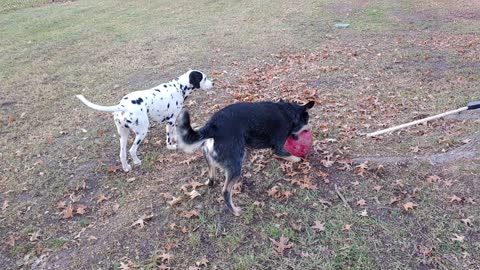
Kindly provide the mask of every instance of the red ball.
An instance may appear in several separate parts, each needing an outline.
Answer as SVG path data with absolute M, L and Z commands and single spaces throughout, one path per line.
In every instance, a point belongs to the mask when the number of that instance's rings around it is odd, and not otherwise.
M 295 140 L 292 136 L 289 136 L 286 141 L 284 147 L 288 152 L 295 156 L 299 157 L 303 157 L 311 150 L 313 142 L 313 138 L 311 133 L 309 131 L 305 130 L 296 136 L 299 138 Z

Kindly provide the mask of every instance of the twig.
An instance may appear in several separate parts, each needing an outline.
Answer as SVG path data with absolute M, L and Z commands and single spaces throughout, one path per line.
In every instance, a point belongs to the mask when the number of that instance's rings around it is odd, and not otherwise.
M 344 206 L 350 209 L 351 209 L 351 208 L 344 196 L 341 194 L 339 189 L 337 185 L 335 183 L 335 190 L 338 196 L 340 197 L 344 204 Z
M 194 232 L 200 228 L 203 224 L 203 223 L 199 225 L 192 230 L 192 232 Z

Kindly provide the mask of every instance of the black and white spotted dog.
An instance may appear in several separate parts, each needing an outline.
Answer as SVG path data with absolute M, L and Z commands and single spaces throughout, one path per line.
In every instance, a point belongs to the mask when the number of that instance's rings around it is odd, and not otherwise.
M 126 172 L 132 170 L 128 162 L 126 153 L 128 136 L 131 129 L 135 133 L 136 137 L 129 151 L 134 163 L 138 165 L 141 164 L 141 160 L 137 157 L 137 149 L 146 136 L 149 126 L 149 118 L 156 122 L 166 123 L 166 144 L 168 149 L 172 150 L 176 150 L 175 133 L 177 115 L 181 112 L 184 102 L 193 89 L 209 90 L 213 87 L 214 83 L 210 80 L 201 72 L 194 70 L 189 71 L 168 83 L 161 84 L 153 88 L 146 90 L 132 92 L 123 97 L 118 105 L 110 106 L 103 106 L 92 103 L 81 95 L 75 96 L 89 107 L 100 111 L 113 112 L 115 122 L 120 138 L 120 157 L 123 169 Z

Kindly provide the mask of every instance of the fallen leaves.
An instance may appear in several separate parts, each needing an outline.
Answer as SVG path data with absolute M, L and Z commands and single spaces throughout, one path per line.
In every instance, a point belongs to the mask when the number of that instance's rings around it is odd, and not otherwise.
M 170 263 L 170 262 L 173 258 L 174 256 L 169 253 L 164 253 L 160 255 L 158 255 L 158 258 L 160 258 L 162 263 L 166 263 L 164 262 Z
M 362 207 L 366 205 L 366 201 L 363 199 L 361 199 L 357 201 L 356 205 Z
M 169 204 L 169 205 L 173 207 L 177 205 L 183 201 L 184 199 L 184 197 L 176 197 L 172 196 L 172 200 L 166 202 Z
M 197 210 L 191 210 L 189 211 L 185 211 L 181 212 L 180 216 L 185 218 L 190 219 L 195 217 L 199 217 L 197 216 L 199 215 Z
M 111 165 L 113 166 L 109 166 L 107 169 L 107 173 L 114 173 L 120 170 L 121 170 L 121 166 L 117 165 Z
M 418 206 L 419 205 L 412 202 L 408 202 L 404 204 L 403 205 L 404 210 L 408 212 L 410 210 L 412 210 Z
M 201 195 L 197 190 L 193 189 L 192 191 L 185 193 L 189 198 L 190 196 L 190 200 L 192 200 L 196 198 L 197 197 L 201 196 Z
M 353 224 L 346 224 L 342 227 L 342 231 L 351 231 L 351 226 L 352 228 Z
M 455 233 L 452 233 L 453 236 L 456 236 L 449 239 L 453 241 L 456 242 L 464 242 L 465 238 L 465 236 L 459 235 Z
M 431 183 L 429 184 L 435 183 L 440 181 L 442 179 L 439 176 L 435 175 L 431 175 L 427 177 L 426 178 L 427 183 Z
M 82 204 L 78 204 L 80 205 L 77 205 L 76 210 L 75 208 L 76 213 L 80 215 L 84 215 L 86 212 L 86 210 L 87 206 Z
M 312 230 L 313 229 L 319 232 L 324 232 L 325 230 L 325 223 L 322 223 L 321 221 L 315 220 L 317 221 L 314 221 L 315 226 L 312 226 Z
M 268 190 L 267 191 L 268 196 L 277 199 L 279 199 L 284 198 L 282 199 L 287 199 L 293 195 L 293 192 L 289 191 L 290 190 L 281 191 L 279 186 L 276 185 L 274 186 Z
M 98 193 L 97 193 L 96 197 L 96 201 L 98 204 L 109 199 L 110 198 L 106 197 L 104 193 L 100 192 Z
M 459 203 L 462 202 L 463 199 L 455 195 L 450 196 L 448 197 L 449 203 L 453 204 L 457 202 Z
M 205 257 L 203 257 L 203 258 L 195 263 L 196 266 L 200 267 L 207 266 L 209 262 L 209 260 Z
M 4 200 L 3 204 L 2 202 L 2 208 L 1 206 L 2 211 L 5 211 L 9 206 L 9 201 L 8 200 Z
M 460 220 L 468 227 L 473 227 L 473 220 L 472 222 L 473 216 L 470 216 L 468 217 Z
M 379 185 L 376 185 L 371 189 L 374 190 L 377 192 L 379 192 L 383 187 Z
M 396 196 L 391 198 L 390 199 L 389 203 L 390 205 L 400 201 L 401 199 L 401 197 L 400 196 Z
M 72 205 L 70 205 L 64 209 L 63 212 L 63 219 L 68 219 L 73 217 L 73 209 Z
M 316 190 L 318 189 L 316 184 L 313 183 L 314 180 L 309 176 L 308 175 L 304 175 L 304 177 L 299 179 L 286 179 L 286 181 L 293 185 L 295 185 L 302 189 L 312 190 Z
M 293 243 L 288 243 L 289 241 L 289 239 L 285 237 L 283 236 L 285 235 L 281 235 L 280 239 L 277 241 L 271 238 L 270 239 L 273 243 L 275 246 L 274 251 L 279 255 L 283 256 L 284 251 L 293 247 L 294 246 Z
M 364 173 L 369 169 L 368 165 L 368 161 L 366 161 L 356 166 L 355 167 L 355 173 L 360 176 L 363 177 L 364 177 Z
M 148 215 L 144 214 L 137 220 L 132 223 L 130 227 L 140 226 L 138 227 L 143 228 L 145 225 L 146 221 L 147 221 L 153 218 L 153 214 Z

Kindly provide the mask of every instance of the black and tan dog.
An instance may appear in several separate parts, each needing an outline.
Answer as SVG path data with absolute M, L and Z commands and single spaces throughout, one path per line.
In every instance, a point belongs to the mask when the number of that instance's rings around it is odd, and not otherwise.
M 285 141 L 290 135 L 300 133 L 307 128 L 309 117 L 308 111 L 315 103 L 311 101 L 304 105 L 285 102 L 279 102 L 237 103 L 230 105 L 215 113 L 205 125 L 197 130 L 192 130 L 189 113 L 184 110 L 178 117 L 177 133 L 178 147 L 186 152 L 192 152 L 201 147 L 209 167 L 209 176 L 208 185 L 213 186 L 217 167 L 225 172 L 225 183 L 223 187 L 223 194 L 226 205 L 236 216 L 240 215 L 241 209 L 232 202 L 231 193 L 233 185 L 240 179 L 242 166 L 245 155 L 245 146 L 258 149 L 265 148 L 272 148 L 277 156 L 292 162 L 297 162 L 301 159 L 288 153 L 284 148 Z

